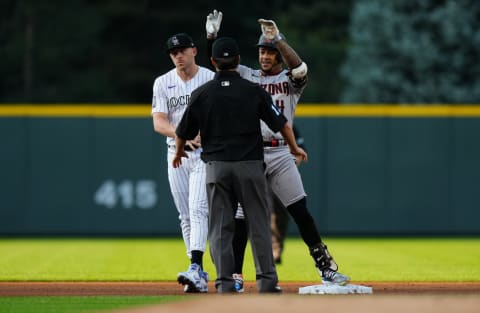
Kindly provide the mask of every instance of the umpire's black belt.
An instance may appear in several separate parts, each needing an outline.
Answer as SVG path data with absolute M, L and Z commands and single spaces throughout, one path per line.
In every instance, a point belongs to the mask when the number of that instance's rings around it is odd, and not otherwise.
M 194 149 L 192 149 L 189 145 L 185 145 L 184 150 L 187 151 L 194 151 Z M 170 148 L 175 150 L 175 145 L 167 145 L 169 149 Z
M 264 141 L 263 144 L 264 147 L 274 147 L 283 146 L 287 145 L 287 142 L 283 139 L 273 139 L 269 141 Z

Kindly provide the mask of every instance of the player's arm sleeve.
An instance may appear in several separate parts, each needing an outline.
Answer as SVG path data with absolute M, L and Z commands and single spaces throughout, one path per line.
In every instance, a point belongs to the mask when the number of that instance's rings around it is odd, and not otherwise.
M 152 105 L 152 109 L 151 114 L 158 112 L 168 113 L 167 99 L 161 87 L 161 85 L 160 78 L 159 78 L 155 80 L 153 87 Z
M 246 79 L 248 80 L 251 76 L 253 72 L 253 69 L 250 68 L 241 64 L 240 63 L 237 67 L 237 71 L 241 77 Z
M 306 86 L 307 82 L 307 76 L 305 76 L 302 78 L 298 78 L 296 79 L 292 77 L 291 73 L 289 73 L 289 78 L 294 89 L 299 90 L 303 89 Z

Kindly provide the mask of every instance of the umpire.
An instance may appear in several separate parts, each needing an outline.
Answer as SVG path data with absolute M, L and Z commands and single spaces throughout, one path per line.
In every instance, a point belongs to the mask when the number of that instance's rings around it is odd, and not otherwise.
M 176 154 L 173 160 L 173 167 L 181 166 L 181 157 L 188 157 L 184 150 L 186 141 L 194 138 L 200 132 L 203 150 L 201 157 L 206 164 L 206 186 L 210 211 L 209 230 L 210 251 L 216 270 L 215 286 L 219 293 L 235 292 L 233 277 L 235 261 L 233 253 L 232 242 L 235 231 L 234 217 L 238 202 L 243 206 L 246 218 L 256 270 L 256 283 L 259 292 L 281 292 L 277 285 L 278 279 L 272 255 L 271 244 L 270 213 L 266 203 L 267 185 L 264 174 L 263 151 L 263 143 L 259 119 L 263 120 L 274 132 L 280 131 L 286 140 L 292 153 L 306 161 L 307 156 L 303 149 L 297 146 L 291 126 L 273 103 L 270 95 L 258 85 L 241 78 L 236 69 L 240 61 L 239 49 L 236 40 L 226 37 L 217 39 L 213 45 L 211 60 L 217 71 L 215 78 L 194 91 L 181 121 L 176 130 Z

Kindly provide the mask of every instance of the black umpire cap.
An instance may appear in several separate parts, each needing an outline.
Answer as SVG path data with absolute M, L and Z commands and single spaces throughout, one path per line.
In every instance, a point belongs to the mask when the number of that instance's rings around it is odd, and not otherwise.
M 175 49 L 180 48 L 184 48 L 195 47 L 195 45 L 192 39 L 188 34 L 184 33 L 180 33 L 174 35 L 167 40 L 167 51 L 169 52 Z
M 212 57 L 215 58 L 227 58 L 234 57 L 238 55 L 239 55 L 239 48 L 236 41 L 232 38 L 228 37 L 221 37 L 216 40 L 213 44 L 212 49 Z

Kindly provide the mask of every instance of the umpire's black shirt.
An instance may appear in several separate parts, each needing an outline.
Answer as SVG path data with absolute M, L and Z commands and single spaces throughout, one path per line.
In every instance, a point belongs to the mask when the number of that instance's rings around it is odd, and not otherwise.
M 270 95 L 258 85 L 244 79 L 235 71 L 218 71 L 213 80 L 206 83 L 198 88 L 192 93 L 188 106 L 176 131 L 177 136 L 186 140 L 191 140 L 200 132 L 203 151 L 201 157 L 203 161 L 232 161 L 263 160 L 263 141 L 260 126 L 260 118 L 276 133 L 283 128 L 287 120 L 274 104 Z

